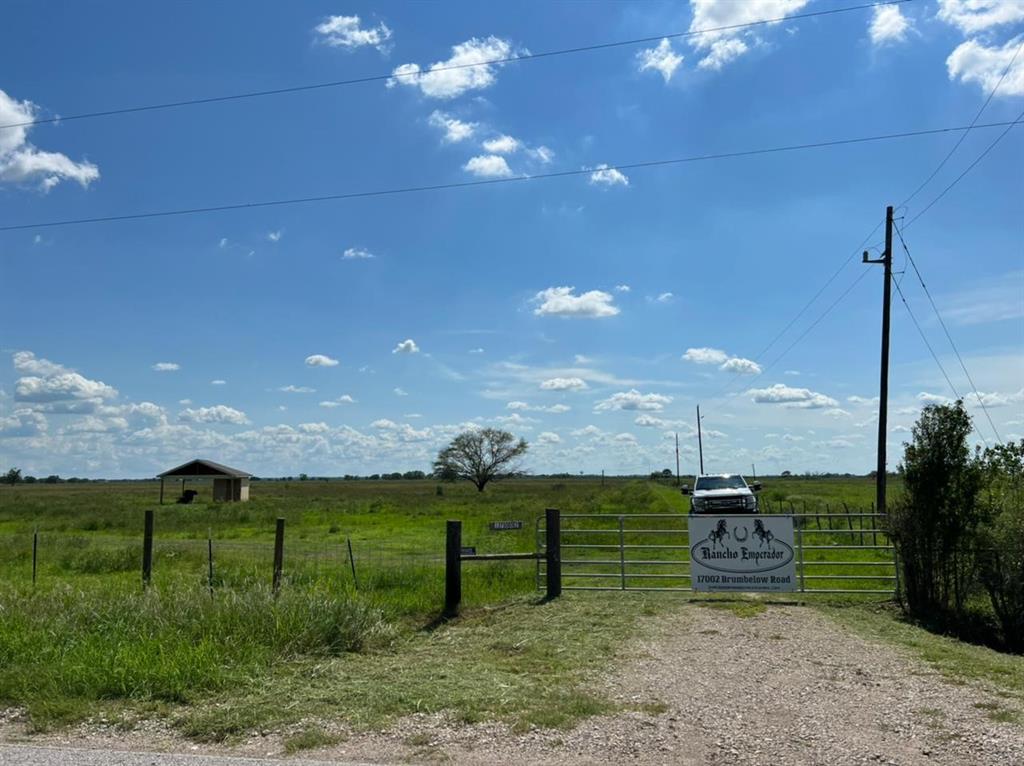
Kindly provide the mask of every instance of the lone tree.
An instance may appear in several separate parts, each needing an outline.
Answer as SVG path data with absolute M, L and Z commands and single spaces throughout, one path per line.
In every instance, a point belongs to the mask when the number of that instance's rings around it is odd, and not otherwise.
M 522 474 L 516 461 L 527 452 L 528 444 L 522 439 L 517 440 L 511 433 L 497 429 L 486 429 L 466 431 L 460 434 L 446 447 L 440 451 L 433 465 L 435 475 L 440 477 L 449 476 L 470 480 L 481 493 L 489 482 Z
M 22 477 L 21 470 L 17 468 L 11 468 L 3 477 L 3 482 L 12 485 L 22 481 Z

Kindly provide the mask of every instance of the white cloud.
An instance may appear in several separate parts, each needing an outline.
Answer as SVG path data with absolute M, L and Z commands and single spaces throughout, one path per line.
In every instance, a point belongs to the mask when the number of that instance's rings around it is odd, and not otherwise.
M 541 382 L 539 387 L 543 390 L 562 391 L 580 391 L 588 388 L 586 382 L 582 379 L 578 377 L 556 377 Z
M 229 241 L 226 237 L 222 237 L 218 242 L 218 246 L 221 250 L 227 248 Z
M 747 390 L 746 395 L 750 395 L 755 403 L 786 404 L 800 408 L 813 409 L 838 407 L 838 402 L 832 398 L 805 388 L 796 388 L 777 383 L 767 388 Z
M 482 145 L 483 149 L 490 154 L 510 154 L 519 150 L 522 145 L 519 140 L 509 135 L 500 135 L 500 136 L 484 141 Z
M 431 126 L 444 130 L 443 140 L 447 143 L 457 143 L 472 137 L 478 125 L 477 123 L 463 121 L 435 109 L 427 119 Z
M 158 372 L 165 372 L 178 371 L 180 367 L 179 363 L 169 362 L 159 362 L 152 365 L 151 369 Z
M 472 90 L 486 89 L 496 83 L 496 72 L 504 63 L 483 63 L 515 58 L 518 54 L 509 41 L 491 36 L 484 39 L 473 38 L 452 47 L 452 55 L 448 60 L 432 63 L 427 71 L 423 71 L 419 65 L 414 63 L 400 65 L 393 70 L 392 77 L 387 83 L 388 87 L 399 85 L 418 87 L 425 96 L 442 99 L 452 99 Z
M 485 352 L 483 348 L 479 347 L 472 349 L 470 349 L 468 353 L 473 354 L 482 354 Z
M 397 396 L 404 397 L 409 395 L 405 390 L 400 387 L 395 387 L 392 392 Z
M 636 437 L 632 434 L 623 432 L 618 434 L 613 437 L 613 441 L 620 444 L 627 444 L 632 446 L 638 444 Z
M 1018 35 L 1001 46 L 996 45 L 988 46 L 974 38 L 959 45 L 949 56 L 946 63 L 950 79 L 976 83 L 986 92 L 990 92 L 994 89 L 1013 57 L 1022 40 L 1022 36 Z M 1024 95 L 1024 57 L 1018 56 L 1012 67 L 1007 73 L 998 91 L 997 96 L 1015 96 Z
M 784 374 L 788 376 L 798 376 L 801 374 L 800 371 L 796 370 L 786 370 L 785 369 Z
M 553 413 L 558 414 L 570 411 L 571 407 L 561 404 L 557 404 L 549 406 L 537 405 L 531 405 L 522 401 L 511 401 L 506 404 L 507 409 L 515 411 L 533 411 Z
M 345 394 L 334 400 L 321 401 L 318 406 L 325 408 L 335 408 L 345 404 L 352 404 L 356 402 L 351 395 Z
M 591 358 L 581 354 L 575 354 L 574 357 L 574 363 L 577 364 L 584 365 L 593 363 L 594 360 Z
M 946 405 L 950 404 L 954 401 L 945 395 L 935 394 L 928 392 L 921 392 L 917 395 L 917 399 L 924 405 L 934 404 L 941 405 Z
M 720 370 L 744 375 L 756 375 L 762 373 L 762 368 L 756 362 L 745 358 L 731 357 L 719 367 Z
M 526 152 L 534 159 L 544 164 L 549 164 L 554 158 L 554 151 L 547 147 L 542 145 L 536 147 L 527 149 Z
M 532 301 L 541 305 L 534 309 L 534 315 L 595 319 L 614 316 L 620 313 L 620 309 L 612 304 L 613 296 L 603 291 L 593 290 L 577 295 L 572 294 L 576 287 L 570 286 L 548 288 L 537 293 Z
M 327 434 L 331 429 L 327 424 L 322 422 L 311 422 L 309 423 L 302 423 L 297 426 L 297 430 L 307 434 Z
M 655 70 L 661 74 L 665 83 L 669 82 L 674 73 L 683 61 L 684 57 L 673 50 L 671 42 L 665 37 L 656 47 L 642 50 L 637 53 L 640 71 Z
M 558 444 L 562 441 L 559 435 L 553 432 L 546 431 L 539 434 L 538 433 L 537 440 L 540 444 Z
M 879 402 L 879 397 L 864 397 L 857 395 L 852 395 L 847 397 L 847 401 L 854 404 L 867 405 L 877 405 Z
M 385 53 L 387 49 L 386 43 L 392 36 L 392 31 L 382 22 L 373 27 L 362 28 L 359 15 L 345 16 L 330 16 L 323 22 L 315 27 L 315 31 L 319 36 L 321 42 L 332 47 L 340 47 L 353 50 L 366 46 L 372 46 Z
M 222 385 L 226 385 L 227 381 L 222 379 L 215 379 L 210 381 L 211 385 L 216 385 L 220 386 Z
M 729 359 L 729 355 L 723 350 L 707 347 L 701 347 L 697 348 L 689 348 L 683 355 L 681 359 L 698 364 L 712 364 L 719 365 L 724 363 Z
M 316 389 L 304 386 L 296 386 L 291 384 L 279 388 L 278 391 L 289 393 L 314 393 Z
M 610 167 L 603 163 L 596 166 L 593 170 L 589 178 L 589 183 L 593 185 L 603 185 L 607 187 L 611 187 L 616 185 L 629 186 L 629 180 L 627 176 L 614 167 Z M 583 168 L 586 170 L 590 168 Z
M 420 350 L 416 343 L 411 339 L 406 339 L 406 340 L 399 342 L 392 351 L 393 354 L 412 354 L 419 353 Z
M 690 28 L 691 33 L 704 29 L 735 26 L 769 19 L 782 18 L 798 12 L 806 6 L 809 0 L 759 0 L 755 2 L 728 0 L 690 0 L 693 13 Z M 698 67 L 717 71 L 749 50 L 748 42 L 754 44 L 759 42 L 758 34 L 764 27 L 756 27 L 752 29 L 729 29 L 701 34 L 692 38 L 690 44 L 697 50 L 706 52 L 704 58 L 699 61 Z
M 628 293 L 631 291 L 631 287 L 627 284 L 619 284 L 614 287 L 615 290 L 619 292 Z
M 9 416 L 0 415 L 0 436 L 9 438 L 38 436 L 47 431 L 48 425 L 45 415 L 30 409 L 17 409 Z
M 337 366 L 340 362 L 338 360 L 322 354 L 314 354 L 309 356 L 305 360 L 305 364 L 308 366 L 331 367 Z
M 282 239 L 283 235 L 283 230 L 278 230 L 276 231 L 272 231 L 267 234 L 268 241 L 274 242 L 278 242 Z
M 189 408 L 181 411 L 178 416 L 180 421 L 199 423 L 226 423 L 238 425 L 244 425 L 250 422 L 243 411 L 224 405 L 216 405 L 211 407 Z
M 607 399 L 595 402 L 595 411 L 610 411 L 617 410 L 640 411 L 661 411 L 665 405 L 671 403 L 672 397 L 653 393 L 643 394 L 634 388 L 627 392 L 617 392 Z
M 81 401 L 88 401 L 91 408 L 101 400 L 115 398 L 118 394 L 116 389 L 100 381 L 90 380 L 75 372 L 62 372 L 44 377 L 28 376 L 19 378 L 15 385 L 15 401 L 55 404 L 80 400 L 79 409 L 85 409 Z M 59 411 L 60 407 L 54 407 L 52 411 Z
M 364 248 L 350 247 L 343 252 L 342 259 L 371 259 L 376 257 L 376 256 Z
M 878 45 L 901 42 L 905 40 L 911 25 L 898 6 L 892 5 L 888 6 L 875 6 L 869 29 L 869 35 L 873 44 Z
M 33 375 L 48 376 L 69 372 L 69 370 L 61 365 L 52 362 L 46 359 L 36 357 L 33 352 L 27 351 L 20 351 L 14 353 L 12 358 L 15 370 L 20 373 Z
M 468 160 L 464 166 L 464 170 L 476 176 L 484 178 L 503 178 L 512 176 L 513 174 L 504 157 L 491 154 L 493 155 L 481 155 L 475 156 Z
M 674 298 L 674 294 L 671 292 L 663 292 L 658 295 L 654 300 L 655 302 L 662 303 L 670 303 Z
M 977 33 L 996 26 L 1018 22 L 1024 20 L 1024 2 L 1020 0 L 939 0 L 938 18 L 957 27 L 966 34 Z
M 20 125 L 16 127 L 0 129 L 0 182 L 22 183 L 37 182 L 43 191 L 48 191 L 63 180 L 75 181 L 85 188 L 100 177 L 98 166 L 88 161 L 79 163 L 60 153 L 40 150 L 28 141 L 28 134 L 33 126 L 21 124 L 34 121 L 37 113 L 36 105 L 27 100 L 19 102 L 0 89 L 0 125 Z

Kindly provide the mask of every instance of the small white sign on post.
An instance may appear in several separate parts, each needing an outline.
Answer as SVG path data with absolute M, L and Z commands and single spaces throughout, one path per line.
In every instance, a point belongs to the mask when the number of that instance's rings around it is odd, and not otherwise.
M 797 589 L 794 542 L 794 524 L 792 515 L 769 515 L 693 516 L 688 518 L 692 587 L 694 591 L 710 592 L 715 591 L 793 591 Z

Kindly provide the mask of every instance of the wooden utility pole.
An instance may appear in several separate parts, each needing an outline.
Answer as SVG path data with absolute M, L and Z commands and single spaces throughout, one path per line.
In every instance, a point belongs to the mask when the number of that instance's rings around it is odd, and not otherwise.
M 704 475 L 704 470 L 702 444 L 701 418 L 699 405 L 697 405 L 697 425 L 698 435 L 699 457 L 699 466 L 700 474 Z
M 679 486 L 680 484 L 680 467 L 679 448 L 678 431 L 675 434 L 675 448 L 676 470 L 676 485 Z
M 893 206 L 888 206 L 886 210 L 885 239 L 885 249 L 880 259 L 869 259 L 867 250 L 863 254 L 863 263 L 880 264 L 884 266 L 880 375 L 876 480 L 876 506 L 878 513 L 886 513 L 886 495 L 887 463 L 886 456 L 890 329 L 891 286 L 892 276 L 892 250 Z

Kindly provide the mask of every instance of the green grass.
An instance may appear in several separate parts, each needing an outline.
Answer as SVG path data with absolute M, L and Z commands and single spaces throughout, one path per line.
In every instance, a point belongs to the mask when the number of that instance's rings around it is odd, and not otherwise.
M 321 717 L 372 727 L 409 713 L 448 710 L 464 720 L 502 719 L 517 727 L 559 727 L 614 708 L 588 685 L 590 674 L 612 663 L 644 617 L 677 602 L 665 595 L 571 593 L 551 604 L 538 604 L 533 562 L 468 562 L 463 565 L 463 618 L 438 626 L 433 623 L 443 600 L 444 521 L 463 520 L 463 542 L 481 553 L 536 551 L 536 522 L 550 506 L 568 514 L 600 514 L 608 518 L 585 522 L 614 531 L 618 515 L 656 512 L 678 520 L 680 541 L 684 542 L 687 501 L 674 487 L 642 481 L 529 479 L 492 485 L 482 495 L 469 485 L 445 485 L 439 496 L 436 482 L 255 482 L 249 504 L 156 505 L 157 484 L 148 482 L 0 487 L 0 703 L 24 707 L 36 729 L 103 714 L 126 723 L 148 715 L 171 717 L 186 735 L 216 741 L 267 727 L 305 726 Z M 840 498 L 863 507 L 870 481 L 793 479 L 766 481 L 766 490 L 822 508 Z M 143 594 L 140 577 L 142 511 L 156 507 L 153 587 Z M 279 599 L 269 594 L 274 519 L 286 518 L 285 579 Z M 39 529 L 38 584 L 31 586 L 31 534 Z M 631 573 L 686 572 L 689 566 L 631 565 Z M 523 520 L 523 530 L 491 532 L 489 521 Z M 315 727 L 301 730 L 293 747 L 317 747 Z M 207 534 L 215 541 L 213 589 L 208 588 Z M 764 606 L 745 602 L 725 607 L 752 617 Z M 356 570 L 354 579 L 345 541 L 352 540 Z M 638 534 L 639 541 L 664 542 L 664 536 Z M 843 539 L 825 529 L 820 533 L 825 541 Z M 681 554 L 654 551 L 652 561 Z M 686 585 L 684 578 L 659 583 Z
M 306 750 L 330 747 L 342 741 L 342 737 L 336 734 L 332 734 L 317 726 L 307 726 L 297 733 L 285 737 L 283 742 L 285 753 L 292 754 Z

